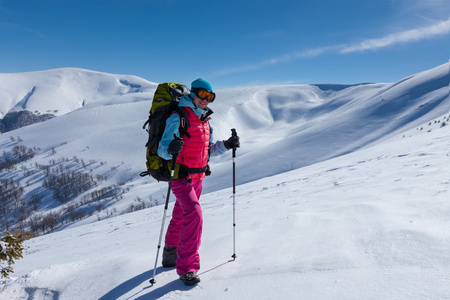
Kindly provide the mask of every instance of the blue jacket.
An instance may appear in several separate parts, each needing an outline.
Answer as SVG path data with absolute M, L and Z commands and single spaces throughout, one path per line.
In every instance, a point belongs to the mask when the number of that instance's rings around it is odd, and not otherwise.
M 173 158 L 167 151 L 169 143 L 174 139 L 173 136 L 174 132 L 178 136 L 180 136 L 179 130 L 180 122 L 180 116 L 177 114 L 172 114 L 167 120 L 165 129 L 161 140 L 159 144 L 158 151 L 158 155 L 164 159 L 169 160 Z M 196 115 L 201 119 L 202 115 L 212 111 L 207 107 L 206 109 L 202 109 L 196 106 L 192 100 L 188 95 L 181 98 L 179 104 L 180 107 L 187 107 L 191 108 Z M 222 141 L 213 142 L 213 131 L 211 126 L 210 129 L 211 131 L 209 141 L 210 139 L 210 155 L 213 156 L 219 155 L 224 153 L 228 150 Z

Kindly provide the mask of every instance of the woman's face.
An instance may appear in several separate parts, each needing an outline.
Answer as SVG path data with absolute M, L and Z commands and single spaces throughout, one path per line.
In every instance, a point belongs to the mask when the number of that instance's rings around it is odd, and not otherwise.
M 200 108 L 205 109 L 208 105 L 209 103 L 207 99 L 205 99 L 203 100 L 196 95 L 194 95 L 193 99 L 195 104 Z

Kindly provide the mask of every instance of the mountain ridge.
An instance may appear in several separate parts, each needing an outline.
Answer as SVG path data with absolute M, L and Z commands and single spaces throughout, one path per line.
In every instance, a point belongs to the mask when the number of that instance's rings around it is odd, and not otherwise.
M 210 105 L 215 112 L 211 121 L 215 140 L 224 140 L 231 134 L 230 129 L 235 127 L 242 140 L 237 159 L 239 168 L 236 180 L 238 185 L 303 167 L 362 149 L 393 137 L 422 124 L 441 117 L 448 113 L 448 85 L 444 84 L 449 78 L 447 63 L 430 70 L 409 76 L 394 83 L 354 85 L 340 90 L 323 90 L 313 85 L 263 86 L 239 88 L 217 91 L 217 100 Z M 103 206 L 120 214 L 128 211 L 135 200 L 145 198 L 146 205 L 154 205 L 163 200 L 163 186 L 149 178 L 140 178 L 138 174 L 145 169 L 145 146 L 147 136 L 142 126 L 147 119 L 155 84 L 120 75 L 108 75 L 106 80 L 91 80 L 104 77 L 102 73 L 76 70 L 78 76 L 87 76 L 82 82 L 90 81 L 88 90 L 105 92 L 79 102 L 80 98 L 71 98 L 70 102 L 80 104 L 75 109 L 40 123 L 16 129 L 0 136 L 0 143 L 5 154 L 0 158 L 0 165 L 6 165 L 11 158 L 17 163 L 17 170 L 0 172 L 0 178 L 14 179 L 21 183 L 24 193 L 21 201 L 28 203 L 37 194 L 44 200 L 36 213 L 48 213 L 47 208 L 62 209 L 65 214 L 70 204 L 79 203 L 95 190 L 111 188 L 118 193 L 109 197 Z M 58 202 L 50 190 L 42 185 L 47 175 L 45 170 L 55 170 L 59 168 L 67 169 L 71 172 L 85 172 L 99 179 L 94 186 L 63 203 Z M 205 193 L 230 187 L 232 182 L 229 155 L 211 158 L 212 176 L 205 179 Z M 17 151 L 16 147 L 23 147 L 34 154 L 23 154 L 27 161 L 14 156 Z M 95 211 L 95 205 L 80 205 L 89 214 Z M 33 100 L 40 89 L 36 89 L 28 101 Z M 61 78 L 59 69 L 56 75 L 51 72 L 53 78 Z M 25 173 L 35 176 L 32 181 Z M 47 82 L 45 76 L 37 81 Z M 51 101 L 47 99 L 44 103 L 47 107 Z M 63 70 L 64 79 L 70 78 Z M 125 199 L 117 202 L 119 195 Z

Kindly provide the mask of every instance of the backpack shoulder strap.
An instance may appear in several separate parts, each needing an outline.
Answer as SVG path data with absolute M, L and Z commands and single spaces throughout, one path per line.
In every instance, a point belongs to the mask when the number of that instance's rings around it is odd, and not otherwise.
M 180 116 L 180 127 L 179 129 L 180 133 L 180 137 L 182 137 L 185 135 L 189 138 L 191 137 L 187 131 L 190 126 L 189 120 L 186 112 L 184 108 L 182 107 L 178 107 L 177 112 Z

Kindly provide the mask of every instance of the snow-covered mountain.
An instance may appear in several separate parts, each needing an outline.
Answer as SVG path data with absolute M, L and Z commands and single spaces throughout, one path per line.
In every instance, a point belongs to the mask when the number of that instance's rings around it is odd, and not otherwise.
M 59 110 L 60 116 L 44 122 L 14 130 L 1 136 L 0 144 L 5 154 L 1 160 L 12 159 L 15 149 L 20 146 L 26 151 L 32 151 L 35 157 L 17 165 L 16 172 L 2 172 L 0 177 L 16 179 L 24 188 L 23 198 L 25 202 L 38 195 L 42 201 L 38 211 L 46 211 L 50 208 L 58 208 L 62 205 L 42 184 L 48 176 L 48 170 L 66 169 L 91 175 L 99 179 L 87 191 L 68 198 L 64 212 L 67 216 L 68 205 L 83 206 L 92 192 L 103 189 L 102 199 L 130 199 L 131 191 L 145 186 L 145 192 L 135 196 L 148 205 L 164 201 L 164 184 L 160 184 L 149 178 L 141 178 L 137 175 L 145 168 L 145 152 L 146 132 L 141 128 L 148 115 L 155 84 L 133 76 L 114 75 L 77 69 L 58 69 L 49 71 L 2 75 L 1 90 L 11 91 L 5 94 L 10 103 L 8 112 L 24 107 L 40 112 Z M 212 122 L 215 139 L 227 139 L 231 128 L 236 128 L 242 140 L 242 147 L 239 151 L 239 158 L 247 162 L 241 165 L 237 180 L 239 184 L 278 174 L 355 151 L 431 120 L 436 119 L 448 112 L 448 83 L 450 78 L 448 63 L 428 71 L 413 75 L 394 83 L 382 84 L 366 84 L 350 86 L 318 85 L 260 86 L 217 91 L 217 100 L 210 107 L 215 111 Z M 211 159 L 213 175 L 205 180 L 205 192 L 219 190 L 230 186 L 232 182 L 229 154 Z M 129 201 L 113 201 L 102 204 L 119 214 L 129 210 Z M 89 214 L 96 212 L 96 200 L 83 209 Z M 31 89 L 35 91 L 23 102 L 24 92 Z M 11 96 L 13 91 L 17 91 L 16 97 Z
M 31 150 L 33 155 L 0 172 L 0 179 L 13 179 L 23 187 L 22 202 L 29 203 L 35 194 L 41 200 L 33 217 L 37 220 L 50 213 L 59 216 L 72 216 L 54 227 L 58 232 L 31 239 L 25 259 L 17 261 L 14 278 L 2 281 L 0 296 L 10 299 L 145 299 L 194 297 L 200 299 L 362 299 L 444 299 L 450 297 L 448 281 L 450 238 L 447 223 L 450 213 L 448 201 L 449 67 L 449 63 L 395 82 L 346 86 L 324 85 L 260 86 L 217 91 L 217 99 L 211 106 L 215 113 L 211 122 L 216 140 L 228 138 L 231 128 L 236 128 L 241 140 L 241 148 L 237 151 L 238 217 L 237 260 L 231 263 L 231 153 L 212 159 L 212 176 L 206 179 L 202 200 L 205 220 L 205 230 L 201 252 L 202 257 L 201 284 L 191 290 L 179 284 L 173 269 L 166 273 L 158 267 L 157 286 L 149 287 L 162 213 L 162 205 L 167 185 L 138 175 L 144 168 L 146 133 L 141 127 L 147 116 L 155 84 L 133 77 L 106 74 L 76 69 L 51 70 L 43 72 L 1 75 L 0 90 L 21 90 L 21 96 L 8 91 L 9 106 L 1 102 L 3 114 L 25 107 L 41 113 L 58 110 L 58 116 L 47 121 L 13 130 L 0 136 L 3 163 Z M 52 171 L 91 174 L 96 185 L 63 204 L 42 184 Z M 52 106 L 50 97 L 37 99 L 38 91 L 53 90 L 48 78 L 71 77 L 71 71 L 79 75 L 78 80 L 61 82 L 59 95 L 70 94 L 74 86 L 88 92 L 73 98 L 68 105 Z M 2 225 L 14 226 L 3 215 Z M 85 215 L 78 217 L 75 211 L 85 211 Z M 15 77 L 28 84 L 24 88 Z M 94 200 L 93 191 L 102 196 Z
M 39 113 L 50 113 L 60 116 L 89 104 L 125 103 L 137 99 L 146 99 L 139 94 L 153 90 L 156 85 L 141 78 L 129 75 L 116 75 L 75 68 L 64 68 L 37 72 L 0 74 L 0 118 L 4 117 L 8 112 L 26 110 Z
M 0 119 L 3 119 L 2 126 L 4 132 L 29 124 L 48 119 L 48 115 L 59 116 L 88 105 L 107 105 L 115 103 L 123 103 L 141 101 L 150 97 L 156 85 L 138 77 L 127 75 L 115 75 L 74 68 L 65 68 L 38 72 L 10 74 L 0 74 Z M 32 119 L 31 123 L 24 120 L 23 115 L 17 115 L 22 112 L 27 112 L 26 119 Z M 38 120 L 38 116 L 46 115 L 42 120 Z M 10 124 L 18 121 L 18 126 Z M 29 116 L 30 112 L 34 116 Z M 5 123 L 7 118 L 9 123 Z

